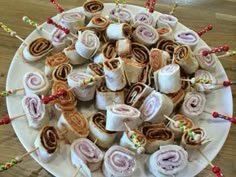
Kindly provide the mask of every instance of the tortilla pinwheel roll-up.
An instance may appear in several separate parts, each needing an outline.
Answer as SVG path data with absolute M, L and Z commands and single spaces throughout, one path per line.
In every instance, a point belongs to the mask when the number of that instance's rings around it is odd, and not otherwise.
M 194 49 L 199 42 L 199 35 L 195 32 L 191 30 L 187 30 L 189 31 L 182 31 L 176 32 L 175 36 L 175 40 L 179 43 L 184 45 L 188 45 L 191 49 Z
M 111 23 L 113 24 L 109 24 L 106 30 L 106 35 L 109 40 L 118 40 L 126 38 L 130 38 L 130 37 L 132 33 L 132 27 L 127 23 Z
M 145 124 L 139 128 L 142 133 L 143 133 L 146 138 L 147 143 L 146 141 L 145 152 L 148 153 L 153 153 L 157 150 L 158 150 L 160 146 L 165 145 L 172 144 L 174 143 L 174 139 L 175 135 L 174 132 L 169 129 L 161 127 L 160 126 L 159 124 L 149 124 L 145 125 Z
M 142 120 L 140 118 L 140 111 L 135 108 L 132 107 L 124 104 L 116 104 L 108 106 L 107 105 L 107 109 L 106 118 L 107 116 L 106 123 L 106 130 L 113 131 L 125 131 L 126 129 L 125 122 L 131 130 L 132 129 L 137 128 L 142 122 Z
M 34 143 L 34 146 L 37 148 L 36 153 L 38 157 L 38 158 L 41 162 L 46 163 L 54 159 L 59 149 L 59 144 L 60 146 L 59 140 L 59 136 L 57 130 L 52 126 L 44 126 L 40 131 Z
M 66 82 L 67 80 L 68 75 L 72 72 L 73 68 L 70 64 L 66 63 L 63 63 L 59 65 L 53 70 L 52 75 L 52 77 L 54 81 L 60 80 L 61 81 Z
M 161 14 L 158 19 L 157 22 L 157 27 L 171 27 L 174 31 L 177 25 L 178 21 L 178 20 L 177 18 L 171 15 L 165 14 Z
M 80 138 L 84 138 L 88 136 L 89 132 L 89 128 L 87 119 L 79 112 L 75 110 L 71 111 L 62 111 L 61 115 L 57 123 L 57 124 L 58 129 L 62 132 L 64 131 L 66 132 L 62 135 L 67 138 L 65 139 L 68 140 L 71 144 L 75 139 Z
M 51 75 L 54 69 L 61 64 L 65 64 L 70 62 L 69 61 L 65 54 L 61 52 L 57 53 L 53 55 L 47 57 L 45 61 L 45 70 L 44 68 L 45 74 L 49 77 L 51 77 Z
M 103 84 L 101 86 L 97 88 L 96 93 L 96 107 L 100 110 L 106 110 L 106 107 L 113 104 L 113 103 L 118 104 L 124 104 L 124 90 L 113 91 L 109 89 Z
M 91 60 L 92 58 L 97 52 L 100 47 L 100 41 L 98 37 L 95 33 L 95 32 L 88 30 L 86 30 L 82 32 L 80 30 L 78 33 L 78 39 L 75 45 L 75 48 L 77 52 L 79 55 L 80 56 L 86 59 L 90 59 Z
M 96 77 L 96 85 L 97 87 L 101 86 L 102 83 L 105 82 L 105 78 L 104 74 L 103 65 L 102 63 L 99 64 L 95 63 L 91 63 L 87 65 L 87 70 L 85 71 L 89 74 L 94 75 L 92 76 Z
M 210 54 L 212 55 L 203 56 L 202 52 L 206 50 L 211 50 L 210 48 L 206 47 L 202 47 L 194 50 L 194 55 L 199 64 L 200 68 L 201 68 L 208 71 L 213 71 L 211 72 L 215 71 L 217 62 L 216 55 Z
M 135 30 L 132 34 L 133 40 L 146 46 L 149 47 L 152 45 L 156 43 L 159 38 L 159 34 L 157 32 L 152 26 L 144 24 L 139 24 Z
M 101 1 L 97 0 L 88 0 L 90 1 L 86 1 L 83 5 L 83 8 L 85 16 L 86 16 L 88 22 L 93 16 L 103 13 L 102 12 L 104 8 L 104 4 Z
M 123 89 L 126 85 L 126 80 L 124 72 L 123 65 L 119 59 L 110 59 L 112 60 L 108 60 L 103 63 L 105 76 L 105 80 L 107 88 L 113 91 L 115 91 Z
M 50 42 L 51 40 L 53 47 L 54 45 L 54 50 L 55 52 L 59 52 L 63 50 L 66 46 L 68 42 L 69 44 L 69 40 L 66 39 L 66 35 L 67 36 L 65 32 L 57 28 L 55 28 L 52 32 L 51 36 L 50 37 Z
M 109 14 L 109 18 L 113 21 L 114 21 L 118 22 L 120 19 L 120 23 L 121 22 L 124 23 L 122 22 L 131 23 L 133 20 L 133 16 L 131 11 L 126 8 L 121 8 L 123 7 L 119 8 L 116 7 L 112 9 Z
M 48 111 L 49 111 L 46 105 L 42 103 L 41 99 L 37 95 L 33 94 L 29 94 L 25 96 L 24 97 L 22 100 L 22 107 L 27 118 L 29 126 L 36 129 L 41 128 L 49 122 L 49 118 Z
M 64 47 L 63 53 L 68 57 L 69 61 L 70 64 L 75 65 L 79 65 L 83 64 L 88 60 L 78 55 L 77 50 L 76 52 L 75 45 L 73 44 L 69 46 L 65 48 Z
M 47 95 L 49 91 L 50 87 L 50 84 L 46 76 L 43 72 L 39 71 L 35 72 L 28 72 L 24 74 L 23 79 L 23 85 L 26 95 L 32 93 L 36 94 L 37 95 Z
M 172 176 L 183 170 L 187 165 L 188 163 L 188 153 L 181 147 L 177 145 L 164 145 L 166 146 L 161 146 L 159 150 L 152 154 L 149 158 L 148 163 L 147 165 L 151 173 L 156 177 L 162 176 L 163 174 L 169 176 L 167 177 Z
M 152 68 L 150 64 L 146 64 L 144 68 L 142 73 L 141 78 L 139 81 L 140 82 L 145 83 L 145 84 L 150 86 L 151 84 L 151 80 Z
M 100 15 L 97 15 L 93 16 L 93 17 L 88 24 L 87 27 L 91 27 L 102 30 L 105 30 L 110 23 L 110 21 L 104 16 Z
M 192 74 L 198 69 L 199 65 L 197 61 L 194 56 L 193 57 L 192 51 L 189 46 L 185 45 L 181 45 L 183 46 L 176 47 L 174 50 L 173 58 L 173 62 L 181 66 L 187 75 L 188 74 Z
M 159 70 L 154 73 L 155 84 L 157 85 L 156 88 L 158 88 L 161 93 L 169 94 L 170 93 L 175 93 L 180 90 L 181 86 L 180 73 L 180 69 L 179 65 L 175 64 L 170 64 L 163 67 Z
M 150 52 L 149 51 L 150 64 L 152 67 L 152 71 L 154 72 L 165 66 L 170 58 L 169 52 L 168 54 L 167 52 L 156 48 L 152 48 Z
M 80 160 L 82 160 L 88 166 L 91 171 L 95 171 L 100 168 L 103 158 L 103 153 L 93 142 L 86 138 L 81 138 L 74 141 L 71 146 L 71 156 L 72 164 L 78 166 L 79 163 L 80 165 Z
M 126 38 L 127 39 L 121 39 L 117 41 L 116 42 L 116 51 L 118 55 L 118 56 L 123 57 L 125 57 L 130 56 L 132 48 L 131 43 L 131 41 L 130 40 Z
M 135 153 L 121 146 L 115 145 L 114 145 L 107 150 L 104 157 L 103 168 L 102 166 L 103 173 L 105 176 L 106 177 L 112 177 L 110 176 L 117 177 L 129 177 L 133 176 L 136 169 L 137 163 L 136 165 Z
M 60 23 L 61 25 L 69 29 L 72 33 L 76 33 L 78 30 L 80 28 L 85 26 L 85 15 L 83 13 L 79 12 L 65 12 L 67 13 L 63 13 L 61 14 Z
M 89 101 L 93 99 L 95 94 L 96 88 L 96 81 L 88 82 L 90 83 L 85 83 L 86 80 L 93 80 L 94 77 L 91 75 L 90 74 L 76 71 L 73 71 L 75 72 L 70 73 L 67 78 L 68 80 L 68 84 L 73 90 L 75 94 L 77 99 L 83 101 Z
M 179 46 L 181 45 L 176 42 L 172 40 L 166 39 L 162 39 L 158 41 L 157 46 L 158 49 L 163 50 L 169 53 L 171 57 L 172 58 L 174 51 L 174 49 L 178 46 Z
M 181 139 L 182 135 L 183 135 L 183 131 L 181 130 L 180 125 L 182 125 L 187 129 L 185 130 L 190 129 L 192 129 L 194 126 L 194 124 L 192 120 L 186 116 L 181 114 L 176 114 L 172 119 L 177 122 L 179 123 L 177 123 L 169 122 L 168 127 L 173 131 L 175 135 L 175 139 L 177 140 Z
M 141 11 L 137 13 L 134 18 L 134 26 L 139 25 L 137 24 L 143 23 L 151 26 L 154 27 L 156 26 L 156 21 L 154 19 L 153 14 L 146 11 Z
M 49 52 L 51 52 L 54 48 L 51 42 L 48 40 L 42 37 L 34 39 L 29 45 L 27 45 L 23 50 L 23 55 L 24 59 L 28 62 L 34 62 L 39 60 L 46 56 Z
M 133 59 L 139 63 L 144 64 L 150 63 L 149 62 L 149 50 L 146 46 L 136 42 L 133 42 L 131 45 L 131 53 L 132 59 Z
M 171 100 L 167 96 L 156 91 L 153 91 L 150 95 L 146 97 L 143 103 L 139 109 L 141 113 L 141 117 L 143 121 L 149 121 L 153 123 L 159 123 L 163 121 L 165 119 L 164 116 L 165 115 L 169 116 L 172 113 L 173 109 L 173 104 Z
M 157 28 L 157 31 L 161 39 L 166 39 L 173 40 L 174 38 L 174 36 L 173 31 L 171 27 L 161 27 Z
M 188 92 L 185 97 L 180 112 L 181 113 L 186 116 L 192 119 L 196 119 L 203 113 L 205 106 L 206 102 L 206 98 L 204 94 L 202 93 L 196 92 Z
M 183 101 L 185 96 L 185 92 L 181 87 L 181 89 L 174 93 L 165 94 L 172 100 L 174 106 L 174 110 L 176 108 L 178 108 L 178 107 Z
M 129 88 L 129 89 L 125 99 L 125 104 L 132 106 L 138 109 L 139 109 L 142 104 L 144 100 L 154 89 L 143 83 L 138 82 L 134 84 Z

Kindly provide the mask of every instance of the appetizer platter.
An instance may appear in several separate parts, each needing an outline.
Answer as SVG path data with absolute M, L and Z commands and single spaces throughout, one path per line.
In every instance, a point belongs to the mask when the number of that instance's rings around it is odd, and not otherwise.
M 217 177 L 224 176 L 221 168 L 211 162 L 223 146 L 228 134 L 231 123 L 236 123 L 236 118 L 232 117 L 232 105 L 231 86 L 236 83 L 228 80 L 225 72 L 218 58 L 236 54 L 226 44 L 212 49 L 201 39 L 202 35 L 213 29 L 211 25 L 197 32 L 181 24 L 181 20 L 174 16 L 175 6 L 168 15 L 154 11 L 156 0 L 147 0 L 144 7 L 131 5 L 118 1 L 114 3 L 104 3 L 98 0 L 85 1 L 84 6 L 65 11 L 57 1 L 51 0 L 59 12 L 56 16 L 47 18 L 45 24 L 39 25 L 29 17 L 23 16 L 22 21 L 36 29 L 26 39 L 22 39 L 17 33 L 4 24 L 0 24 L 1 28 L 12 36 L 21 40 L 22 44 L 17 51 L 11 64 L 8 75 L 6 91 L 1 92 L 1 97 L 6 97 L 9 116 L 0 120 L 0 125 L 11 122 L 20 141 L 28 152 L 11 160 L 1 167 L 0 172 L 20 163 L 24 157 L 30 154 L 41 166 L 57 177 L 93 176 L 100 177 L 142 176 L 185 177 L 195 176 L 208 165 L 212 166 L 212 171 Z

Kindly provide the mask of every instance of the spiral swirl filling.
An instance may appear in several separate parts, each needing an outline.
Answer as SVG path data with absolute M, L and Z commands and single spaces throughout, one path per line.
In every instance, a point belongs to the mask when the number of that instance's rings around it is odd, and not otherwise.
M 135 103 L 133 102 L 137 100 L 135 99 L 139 99 L 139 97 L 145 88 L 145 85 L 141 83 L 135 83 L 137 84 L 133 84 L 129 90 L 128 94 L 127 95 L 125 100 L 125 104 L 133 106 L 132 105 Z
M 122 104 L 117 104 L 111 108 L 111 110 L 114 114 L 121 115 L 125 115 L 126 117 L 130 117 L 128 116 L 132 117 L 139 114 L 138 110 L 137 110 L 134 108 L 130 106 Z
M 186 32 L 181 32 L 177 34 L 177 41 L 179 40 L 181 42 L 192 43 L 196 43 L 198 41 L 199 37 L 194 32 L 188 31 Z
M 69 61 L 67 57 L 66 57 L 64 53 L 60 52 L 58 53 L 57 53 L 51 56 L 47 57 L 45 62 L 47 66 L 54 67 L 58 66 L 59 65 L 64 63 L 68 63 Z
M 58 65 L 53 72 L 53 74 L 52 74 L 55 79 L 58 80 L 63 81 L 67 81 L 67 77 L 71 72 L 73 69 L 71 65 L 66 63 L 61 63 L 63 64 Z
M 155 31 L 150 27 L 147 25 L 140 25 L 136 28 L 135 32 L 136 30 L 137 35 L 141 38 L 143 38 L 143 40 L 148 41 L 156 41 L 158 38 L 158 36 L 157 36 Z
M 180 46 L 176 48 L 175 47 L 174 54 L 174 60 L 176 63 L 180 63 L 184 60 L 187 60 L 190 53 L 190 48 L 186 46 Z
M 106 118 L 104 114 L 100 112 L 98 112 L 92 116 L 92 120 L 93 122 L 96 126 L 97 127 L 101 130 L 106 133 L 111 134 L 115 133 L 116 132 L 106 130 L 105 126 L 106 124 Z
M 115 8 L 111 10 L 110 13 L 110 14 L 112 17 L 118 19 L 119 17 L 122 22 L 127 22 L 131 21 L 132 17 L 132 15 L 130 11 L 129 11 L 125 8 L 118 8 L 120 9 Z
M 92 13 L 96 13 L 104 9 L 104 6 L 102 2 L 97 0 L 93 0 L 85 2 L 83 6 L 86 11 Z
M 165 128 L 158 128 L 154 126 L 145 126 L 147 127 L 143 127 L 142 130 L 143 133 L 147 139 L 148 140 L 156 141 L 157 140 L 166 141 L 172 139 L 174 137 L 174 133 L 170 130 Z
M 193 126 L 193 121 L 184 115 L 180 114 L 178 114 L 174 116 L 173 119 L 173 120 L 177 121 L 181 124 L 187 129 L 191 129 L 194 125 Z M 179 129 L 179 126 L 176 126 L 174 123 L 170 122 L 170 126 L 172 127 L 173 126 L 175 128 Z
M 196 135 L 193 136 L 199 135 L 200 138 L 199 139 L 195 139 L 187 132 L 184 133 L 183 138 L 186 144 L 189 145 L 193 146 L 202 145 L 202 144 L 206 139 L 206 135 L 205 131 L 201 128 L 194 128 L 193 130 L 192 128 L 192 132 Z
M 137 14 L 134 19 L 135 19 L 136 22 L 141 22 L 152 26 L 154 23 L 154 19 L 152 15 L 152 14 L 145 12 L 141 12 Z
M 35 96 L 27 96 L 25 100 L 24 98 L 24 104 L 26 107 L 31 118 L 36 120 L 41 118 L 42 114 L 46 111 L 45 110 L 42 103 L 41 104 L 41 99 L 40 101 L 39 97 Z
M 25 80 L 26 86 L 31 90 L 35 90 L 33 91 L 39 90 L 45 87 L 47 87 L 47 83 L 48 85 L 46 78 L 47 77 L 45 77 L 41 74 L 37 72 L 29 72 L 31 73 L 27 73 L 25 76 Z
M 165 39 L 163 39 L 159 41 L 157 45 L 157 48 L 163 50 L 167 52 L 172 56 L 173 56 L 174 50 L 178 45 L 179 47 L 179 44 L 178 43 L 171 40 Z
M 100 15 L 95 15 L 92 19 L 92 23 L 100 28 L 104 29 L 109 25 L 109 21 L 104 16 Z
M 120 65 L 120 61 L 117 59 L 111 59 L 113 60 L 108 60 L 104 62 L 104 65 L 108 68 L 106 69 L 112 70 L 117 69 Z
M 82 13 L 78 12 L 66 12 L 68 13 L 63 13 L 61 17 L 62 23 L 69 22 L 73 22 L 71 23 L 79 21 L 85 18 L 85 17 Z
M 116 55 L 116 42 L 114 41 L 110 41 L 106 43 L 103 48 L 102 51 L 103 54 L 106 59 L 111 59 L 115 57 Z
M 132 51 L 131 49 L 132 57 L 133 58 L 139 63 L 144 64 L 145 64 L 149 62 L 149 49 L 143 45 L 138 43 L 132 43 L 131 45 Z
M 103 66 L 104 65 L 95 63 L 91 63 L 87 66 L 97 75 L 100 76 L 104 76 L 104 73 Z
M 186 97 L 188 98 L 185 98 L 183 105 L 185 110 L 192 114 L 201 114 L 203 111 L 205 104 L 205 99 L 203 95 L 199 93 L 191 93 Z
M 38 38 L 36 39 L 29 44 L 29 51 L 31 55 L 36 56 L 41 56 L 47 54 L 49 51 L 53 49 L 53 47 L 52 43 L 48 40 L 44 38 Z

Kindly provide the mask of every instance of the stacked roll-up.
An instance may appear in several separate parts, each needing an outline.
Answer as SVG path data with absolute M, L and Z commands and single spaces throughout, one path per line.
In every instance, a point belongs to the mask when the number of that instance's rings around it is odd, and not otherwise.
M 144 64 L 150 63 L 149 62 L 149 50 L 146 46 L 136 42 L 133 42 L 131 45 L 131 53 L 132 59 L 133 59 L 139 63 Z
M 23 56 L 26 61 L 31 62 L 37 61 L 41 59 L 54 49 L 54 48 L 51 42 L 48 40 L 42 37 L 34 39 L 29 45 L 27 45 L 23 50 Z
M 165 66 L 170 58 L 169 52 L 168 54 L 167 52 L 156 48 L 152 48 L 150 52 L 149 51 L 150 64 L 152 67 L 152 71 L 154 72 Z
M 63 50 L 64 54 L 68 57 L 69 61 L 72 65 L 79 65 L 83 64 L 88 60 L 84 58 L 80 56 L 79 56 L 75 48 L 75 45 L 73 44 L 69 46 Z
M 157 26 L 160 27 L 172 27 L 170 28 L 175 29 L 177 25 L 178 21 L 179 20 L 175 17 L 171 15 L 165 14 L 161 14 L 158 19 L 157 22 Z
M 110 21 L 105 17 L 101 15 L 97 15 L 93 16 L 93 17 L 88 24 L 87 27 L 93 27 L 97 29 L 105 30 L 110 23 Z
M 86 1 L 83 5 L 83 7 L 84 13 L 87 19 L 87 21 L 91 19 L 92 17 L 96 15 L 101 14 L 104 8 L 104 6 L 102 2 L 98 0 L 88 0 L 90 1 Z
M 129 39 L 125 38 L 126 39 L 121 39 L 117 41 L 116 42 L 116 51 L 118 55 L 118 56 L 123 57 L 125 57 L 130 56 L 132 48 L 131 43 L 131 41 Z
M 86 72 L 94 76 L 95 78 L 96 76 L 96 83 L 97 87 L 101 86 L 101 84 L 105 82 L 104 70 L 103 69 L 103 64 L 99 63 L 101 64 L 93 63 L 91 63 L 87 65 L 87 69 Z
M 76 139 L 78 138 L 87 137 L 89 133 L 88 121 L 87 120 L 80 112 L 74 110 L 72 111 L 62 111 L 61 115 L 57 123 L 57 126 L 60 131 L 66 131 L 66 132 L 63 136 L 71 143 Z
M 116 41 L 110 41 L 106 43 L 102 46 L 101 53 L 98 53 L 94 58 L 94 62 L 97 63 L 101 63 L 105 62 L 105 61 L 116 57 L 117 53 L 116 52 Z
M 129 177 L 133 176 L 136 169 L 136 164 L 135 153 L 121 146 L 114 145 L 108 149 L 105 154 L 104 159 L 103 168 L 102 166 L 103 174 L 107 177 L 113 176 L 116 177 L 120 177 L 124 176 L 125 177 Z
M 193 57 L 192 51 L 189 46 L 185 45 L 181 45 L 183 46 L 176 47 L 174 50 L 173 58 L 173 62 L 180 65 L 187 74 L 192 74 L 198 69 L 199 65 L 197 61 L 194 56 Z
M 66 38 L 66 33 L 63 31 L 57 28 L 55 28 L 52 32 L 51 36 L 50 37 L 50 42 L 51 40 L 53 47 L 54 45 L 54 51 L 57 52 L 61 51 L 66 47 L 68 41 L 69 42 Z
M 115 104 L 113 105 L 107 106 L 107 110 L 106 117 L 107 117 L 106 122 L 106 130 L 113 131 L 125 131 L 126 129 L 125 123 L 132 129 L 136 128 L 137 127 L 142 123 L 142 120 L 140 118 L 140 111 L 135 108 L 132 107 L 124 104 Z
M 133 20 L 133 16 L 131 11 L 130 11 L 126 8 L 121 8 L 123 7 L 119 8 L 116 7 L 112 9 L 109 14 L 109 18 L 113 21 L 119 22 L 118 21 L 122 22 L 131 23 Z
M 140 110 L 141 114 L 141 118 L 145 121 L 149 121 L 153 123 L 157 123 L 161 122 L 165 119 L 164 116 L 165 115 L 169 116 L 172 113 L 173 109 L 173 104 L 171 100 L 167 96 L 156 91 L 154 91 L 148 96 L 147 96 L 139 110 Z
M 191 30 L 187 30 L 189 31 L 180 31 L 175 34 L 175 40 L 179 43 L 185 45 L 189 45 L 187 46 L 191 47 L 191 49 L 194 49 L 199 42 L 199 35 L 195 32 Z
M 172 28 L 168 27 L 161 27 L 157 28 L 157 31 L 161 39 L 166 39 L 173 40 L 174 38 L 173 32 Z
M 172 40 L 166 39 L 162 39 L 158 41 L 157 44 L 157 48 L 161 50 L 163 50 L 169 53 L 172 58 L 174 51 L 174 49 L 178 46 L 179 46 L 181 45 L 176 42 Z
M 100 147 L 104 149 L 108 149 L 109 147 L 113 145 L 114 142 L 117 135 L 117 133 L 115 132 L 106 130 L 105 125 L 106 127 L 106 117 L 103 113 L 99 112 L 96 113 L 90 117 L 89 122 L 89 127 L 90 131 L 89 133 L 89 137 L 92 141 L 96 141 L 96 144 Z
M 131 36 L 132 32 L 132 27 L 127 23 L 112 23 L 111 25 L 110 23 L 106 30 L 106 35 L 109 40 L 121 40 L 119 39 L 129 38 Z
M 49 91 L 50 87 L 49 81 L 48 80 L 45 74 L 40 71 L 36 71 L 38 72 L 28 72 L 24 74 L 23 79 L 23 84 L 25 91 L 26 94 L 35 93 L 33 94 L 42 95 L 47 95 Z
M 156 21 L 155 21 L 153 16 L 152 13 L 150 13 L 146 11 L 141 11 L 135 15 L 134 20 L 134 26 L 136 26 L 141 23 L 143 23 L 151 26 L 154 27 L 156 26 Z
M 63 63 L 59 65 L 53 70 L 52 75 L 52 77 L 54 81 L 60 80 L 61 81 L 66 82 L 67 80 L 68 75 L 72 72 L 73 68 L 70 64 L 66 63 Z

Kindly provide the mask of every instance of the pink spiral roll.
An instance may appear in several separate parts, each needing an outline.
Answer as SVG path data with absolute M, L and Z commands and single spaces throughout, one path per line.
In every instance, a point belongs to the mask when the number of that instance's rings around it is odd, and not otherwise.
M 156 21 L 155 21 L 153 16 L 152 13 L 148 13 L 147 11 L 142 11 L 138 13 L 137 13 L 134 18 L 134 22 L 135 26 L 137 24 L 144 23 L 153 27 L 157 26 L 156 25 Z
M 81 138 L 74 141 L 71 146 L 71 158 L 72 162 L 76 167 L 80 162 L 80 158 L 86 164 L 87 164 L 91 171 L 94 171 L 98 169 L 101 165 L 103 158 L 103 153 L 93 142 L 88 139 L 84 138 Z
M 66 36 L 65 32 L 57 28 L 54 29 L 56 30 L 53 30 L 50 40 L 51 40 L 53 47 L 54 45 L 55 51 L 59 51 L 58 52 L 63 50 L 66 46 Z
M 187 45 L 193 49 L 194 49 L 194 47 L 198 44 L 199 40 L 199 37 L 197 33 L 193 31 L 189 30 L 187 31 L 180 31 L 175 34 L 175 38 L 176 42 L 181 43 L 179 44 Z
M 125 22 L 129 23 L 133 20 L 133 16 L 131 12 L 126 8 L 116 8 L 116 7 L 112 9 L 109 14 L 109 18 L 113 21 L 118 21 L 119 18 L 120 22 Z
M 107 177 L 113 176 L 118 177 L 129 177 L 133 175 L 136 167 L 136 163 L 135 154 L 131 151 L 121 146 L 114 145 L 107 151 L 104 157 L 103 170 L 104 175 Z
M 178 19 L 175 17 L 171 15 L 165 14 L 161 14 L 158 19 L 157 24 L 158 27 L 172 27 L 170 28 L 175 29 L 178 22 Z

